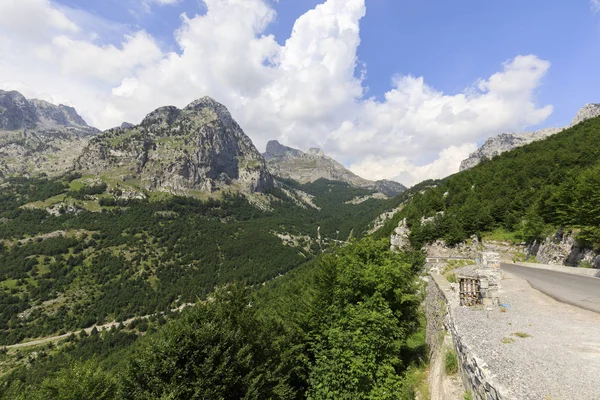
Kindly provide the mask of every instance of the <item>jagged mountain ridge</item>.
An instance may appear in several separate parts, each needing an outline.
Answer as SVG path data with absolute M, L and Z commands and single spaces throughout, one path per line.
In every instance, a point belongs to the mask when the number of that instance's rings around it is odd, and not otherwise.
M 263 155 L 271 172 L 275 175 L 288 179 L 292 179 L 300 183 L 310 183 L 322 178 L 330 180 L 345 182 L 352 186 L 376 191 L 390 197 L 395 196 L 405 191 L 406 187 L 397 182 L 385 180 L 371 181 L 360 177 L 345 168 L 342 164 L 327 156 L 319 148 L 311 148 L 307 153 L 281 144 L 277 140 L 272 140 L 267 143 L 266 150 Z
M 189 194 L 195 191 L 212 192 L 229 187 L 247 192 L 263 192 L 274 185 L 264 160 L 251 141 L 224 106 L 208 97 L 204 97 L 181 109 L 171 106 L 161 107 L 147 115 L 139 125 L 132 127 L 128 124 L 106 131 L 92 140 L 76 163 L 76 169 L 85 174 L 99 175 L 126 182 L 132 182 L 144 189 L 180 194 Z
M 57 106 L 43 100 L 32 99 L 28 100 L 20 93 L 16 91 L 6 91 L 0 90 L 0 177 L 18 174 L 22 175 L 39 174 L 45 174 L 51 176 L 59 175 L 71 169 L 75 159 L 87 144 L 88 140 L 99 132 L 96 128 L 90 127 L 74 108 L 62 104 Z
M 557 128 L 547 128 L 533 132 L 515 133 L 503 133 L 486 140 L 483 145 L 474 152 L 469 155 L 469 157 L 461 162 L 460 171 L 468 170 L 476 166 L 484 159 L 490 159 L 496 156 L 512 149 L 526 145 L 535 141 L 542 140 L 588 119 L 600 116 L 600 104 L 588 104 L 577 112 L 569 127 Z

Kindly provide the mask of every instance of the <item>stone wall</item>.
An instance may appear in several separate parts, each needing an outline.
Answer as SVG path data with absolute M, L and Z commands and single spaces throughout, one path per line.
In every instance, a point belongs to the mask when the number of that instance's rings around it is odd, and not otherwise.
M 485 373 L 485 363 L 475 355 L 462 338 L 455 325 L 452 309 L 458 305 L 458 298 L 449 284 L 443 276 L 431 273 L 427 289 L 426 309 L 427 321 L 427 333 L 426 338 L 429 345 L 432 357 L 442 350 L 442 339 L 446 332 L 450 333 L 458 359 L 464 387 L 471 391 L 474 400 L 508 400 L 504 390 Z

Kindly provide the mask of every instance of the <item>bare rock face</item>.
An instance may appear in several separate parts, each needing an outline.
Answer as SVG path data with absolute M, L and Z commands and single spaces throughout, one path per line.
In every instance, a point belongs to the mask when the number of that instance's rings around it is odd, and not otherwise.
M 76 163 L 76 168 L 83 173 L 100 174 L 119 180 L 134 182 L 145 189 L 169 192 L 175 194 L 188 194 L 195 191 L 212 192 L 229 187 L 246 192 L 262 192 L 272 187 L 273 181 L 260 154 L 224 106 L 205 96 L 181 110 L 173 106 L 162 107 L 152 112 L 137 126 L 123 125 L 119 128 L 108 130 L 92 140 Z
M 403 219 L 395 229 L 391 236 L 390 241 L 390 251 L 401 251 L 406 249 L 410 247 L 410 243 L 409 238 L 410 230 L 406 223 L 406 219 Z
M 600 104 L 588 104 L 578 111 L 570 126 L 562 128 L 548 128 L 533 132 L 517 133 L 503 133 L 497 136 L 490 138 L 476 151 L 460 164 L 460 171 L 468 170 L 479 164 L 484 159 L 490 159 L 498 155 L 503 153 L 539 140 L 542 140 L 586 120 L 600 116 Z
M 17 91 L 0 91 L 0 178 L 15 174 L 28 175 L 45 174 L 51 176 L 63 174 L 72 168 L 73 162 L 87 144 L 89 138 L 97 134 L 98 130 L 89 126 L 77 112 L 74 108 L 63 105 L 57 106 L 42 100 L 29 100 Z
M 575 117 L 571 123 L 571 127 L 586 120 L 600 116 L 600 104 L 596 103 L 597 104 L 588 104 L 578 111 Z
M 319 179 L 325 179 L 344 182 L 356 187 L 376 191 L 390 197 L 395 196 L 405 191 L 406 187 L 399 183 L 385 180 L 377 181 L 369 181 L 358 176 L 347 169 L 341 164 L 324 154 L 323 150 L 316 148 L 312 148 L 306 153 L 296 149 L 282 145 L 276 139 L 267 143 L 266 151 L 263 155 L 267 161 L 269 169 L 274 175 L 293 180 L 303 184 L 313 182 Z
M 542 140 L 565 129 L 563 128 L 547 128 L 535 132 L 515 133 L 504 133 L 486 140 L 482 146 L 461 163 L 460 171 L 468 170 L 479 164 L 484 159 L 490 159 L 503 153 L 539 140 Z

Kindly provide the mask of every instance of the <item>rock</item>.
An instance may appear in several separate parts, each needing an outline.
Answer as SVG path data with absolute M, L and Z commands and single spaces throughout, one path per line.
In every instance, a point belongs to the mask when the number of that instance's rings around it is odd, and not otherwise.
M 583 262 L 588 263 L 591 267 L 600 268 L 600 256 L 592 249 L 586 248 L 575 239 L 576 232 L 563 232 L 559 230 L 556 235 L 550 236 L 540 243 L 536 242 L 527 248 L 527 253 L 529 257 L 534 257 L 538 263 L 552 265 L 559 265 L 578 266 Z
M 409 238 L 410 230 L 407 226 L 406 219 L 403 219 L 398 226 L 394 231 L 390 239 L 391 246 L 390 249 L 392 251 L 400 251 L 408 247 L 410 247 L 410 243 Z
M 210 98 L 205 97 L 190 104 L 182 110 L 172 106 L 158 108 L 146 116 L 140 125 L 124 130 L 120 128 L 111 129 L 94 138 L 76 163 L 76 169 L 85 174 L 107 174 L 122 177 L 128 175 L 144 189 L 169 192 L 175 194 L 188 194 L 193 191 L 212 192 L 230 187 L 243 192 L 263 192 L 273 187 L 273 180 L 267 169 L 263 158 L 224 106 Z
M 570 126 L 573 126 L 586 120 L 600 116 L 600 104 L 587 104 L 581 109 L 577 113 L 575 117 L 572 121 Z
M 100 131 L 89 126 L 73 107 L 62 105 L 57 106 L 42 100 L 27 100 L 21 93 L 14 91 L 9 92 L 0 90 L 0 177 L 16 174 L 25 175 L 38 175 L 45 174 L 49 176 L 60 175 L 73 168 L 73 163 L 87 143 L 90 137 L 95 135 Z
M 476 236 L 475 235 L 471 237 L 470 242 L 466 242 L 460 243 L 453 247 L 448 247 L 442 239 L 429 244 L 425 247 L 428 258 L 460 258 L 476 260 L 477 256 L 481 250 L 481 246 Z
M 120 129 L 126 130 L 124 129 L 130 129 L 134 127 L 135 125 L 128 122 L 124 122 L 120 125 Z
M 533 132 L 529 132 L 517 134 L 515 133 L 504 133 L 489 139 L 476 151 L 470 155 L 467 159 L 461 162 L 460 171 L 468 170 L 479 164 L 483 160 L 492 158 L 503 153 L 539 140 L 544 139 L 563 130 L 559 128 L 548 128 Z
M 498 155 L 511 150 L 548 137 L 564 130 L 588 119 L 600 116 L 600 104 L 588 104 L 578 111 L 570 126 L 562 128 L 547 128 L 533 132 L 517 133 L 503 133 L 497 136 L 490 138 L 476 151 L 460 164 L 460 171 L 468 170 L 479 164 L 484 159 L 490 159 Z
M 344 182 L 352 186 L 378 192 L 390 197 L 395 196 L 405 191 L 406 187 L 399 183 L 387 180 L 371 181 L 362 178 L 354 174 L 339 163 L 326 155 L 321 149 L 312 148 L 306 153 L 296 149 L 282 145 L 276 139 L 267 143 L 266 151 L 263 155 L 267 161 L 269 169 L 274 175 L 287 179 L 292 179 L 303 184 L 313 182 L 319 179 L 325 179 Z

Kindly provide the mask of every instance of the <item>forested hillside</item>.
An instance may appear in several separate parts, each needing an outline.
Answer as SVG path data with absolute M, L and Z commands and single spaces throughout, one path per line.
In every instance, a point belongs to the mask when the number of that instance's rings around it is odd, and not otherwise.
M 76 330 L 97 324 L 155 313 L 202 299 L 217 286 L 234 281 L 250 285 L 266 282 L 309 260 L 333 244 L 364 233 L 373 219 L 394 202 L 372 199 L 360 204 L 344 204 L 344 201 L 371 193 L 339 182 L 323 181 L 295 187 L 312 194 L 318 208 L 299 206 L 278 189 L 271 191 L 269 209 L 262 210 L 250 204 L 244 196 L 230 195 L 204 201 L 188 197 L 164 196 L 141 200 L 116 198 L 106 191 L 106 185 L 85 186 L 76 174 L 58 180 L 11 178 L 5 186 L 0 201 L 0 345 L 10 345 L 21 340 Z M 50 213 L 42 207 L 58 198 L 71 209 Z M 292 190 L 295 182 L 286 182 L 285 186 Z
M 416 277 L 424 262 L 422 253 L 390 253 L 388 240 L 364 239 L 311 262 L 256 291 L 235 283 L 219 287 L 206 302 L 201 302 L 177 315 L 160 329 L 161 321 L 152 321 L 148 335 L 131 343 L 136 336 L 115 328 L 106 333 L 75 336 L 59 354 L 51 348 L 44 350 L 44 356 L 30 356 L 29 366 L 22 366 L 4 379 L 0 389 L 0 398 L 13 399 L 218 399 L 303 399 L 412 399 L 416 385 L 415 370 L 427 357 L 419 307 L 422 297 Z
M 578 240 L 589 246 L 600 247 L 600 117 L 583 122 L 543 141 L 530 144 L 485 161 L 471 170 L 462 172 L 438 182 L 430 182 L 433 187 L 414 195 L 409 203 L 391 224 L 396 223 L 402 218 L 406 218 L 411 231 L 410 241 L 419 249 L 424 243 L 443 238 L 450 245 L 461 242 L 473 235 L 498 229 L 508 232 L 517 240 L 532 242 L 559 228 L 578 230 Z

